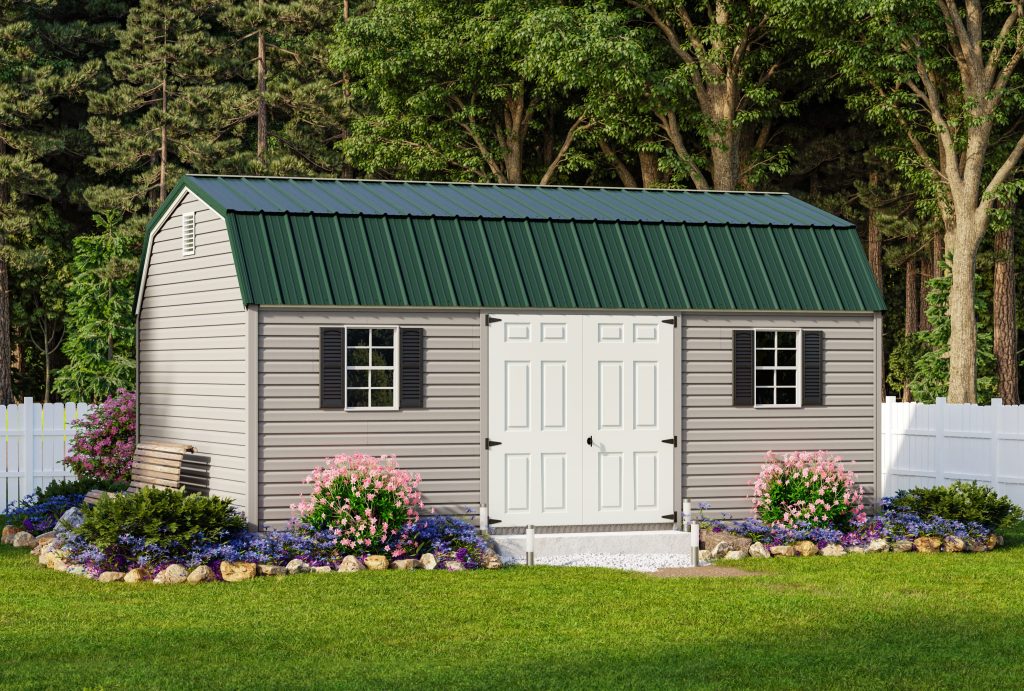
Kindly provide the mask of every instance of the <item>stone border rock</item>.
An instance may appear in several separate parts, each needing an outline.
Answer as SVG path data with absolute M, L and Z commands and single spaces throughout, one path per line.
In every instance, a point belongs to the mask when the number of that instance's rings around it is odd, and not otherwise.
M 788 545 L 767 546 L 760 542 L 753 542 L 748 538 L 726 531 L 714 531 L 703 529 L 699 533 L 702 548 L 699 552 L 699 561 L 703 563 L 721 560 L 737 560 L 745 558 L 775 558 L 801 556 L 806 557 L 813 556 L 838 557 L 856 553 L 906 552 L 935 553 L 981 552 L 994 550 L 1002 541 L 993 533 L 984 544 L 970 544 L 960 538 L 953 536 L 940 537 L 930 536 L 919 537 L 914 540 L 898 540 L 874 539 L 866 545 L 845 546 L 840 544 L 828 544 L 821 547 L 808 539 Z

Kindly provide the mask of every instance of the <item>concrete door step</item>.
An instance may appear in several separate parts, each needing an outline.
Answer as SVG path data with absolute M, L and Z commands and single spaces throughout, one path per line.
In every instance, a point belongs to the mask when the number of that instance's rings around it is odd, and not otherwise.
M 534 535 L 534 553 L 537 558 L 556 556 L 570 556 L 580 554 L 669 554 L 690 555 L 691 537 L 689 532 L 665 530 L 661 531 L 631 531 L 584 533 L 551 533 Z M 501 535 L 491 537 L 497 546 L 500 555 L 507 560 L 522 561 L 525 557 L 526 535 Z

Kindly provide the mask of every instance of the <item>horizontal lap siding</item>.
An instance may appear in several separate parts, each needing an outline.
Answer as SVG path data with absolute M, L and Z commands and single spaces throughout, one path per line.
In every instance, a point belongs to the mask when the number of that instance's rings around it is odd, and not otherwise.
M 425 503 L 439 511 L 463 513 L 467 505 L 476 508 L 480 502 L 481 442 L 481 331 L 478 314 L 409 313 L 405 312 L 367 314 L 341 310 L 298 310 L 263 308 L 259 312 L 259 444 L 260 526 L 281 527 L 290 517 L 290 507 L 306 489 L 302 481 L 326 456 L 344 453 L 396 454 L 401 467 L 421 475 Z M 425 407 L 421 409 L 355 412 L 319 409 L 319 334 L 322 326 L 377 325 L 424 328 L 425 336 Z
M 826 450 L 842 455 L 872 496 L 875 482 L 875 409 L 878 393 L 874 360 L 876 349 L 873 315 L 807 316 L 786 317 L 758 315 L 685 315 L 683 325 L 683 495 L 696 504 L 709 504 L 711 514 L 747 515 L 750 509 L 750 482 L 757 476 L 766 451 Z M 761 409 L 732 407 L 732 332 L 736 329 L 775 329 L 798 328 L 824 331 L 824 405 L 799 409 Z
M 224 221 L 190 192 L 155 234 L 139 321 L 139 432 L 141 441 L 163 439 L 193 444 L 199 457 L 209 460 L 209 492 L 232 499 L 240 509 L 244 509 L 247 483 L 245 408 L 246 360 L 245 356 L 246 312 L 242 302 Z M 182 214 L 196 212 L 196 247 L 194 256 L 182 257 L 181 243 Z

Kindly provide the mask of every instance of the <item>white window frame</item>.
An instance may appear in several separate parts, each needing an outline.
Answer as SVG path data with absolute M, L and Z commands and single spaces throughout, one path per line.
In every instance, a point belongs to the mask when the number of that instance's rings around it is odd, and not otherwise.
M 754 407 L 766 409 L 778 408 L 793 409 L 802 407 L 802 383 L 803 369 L 802 354 L 803 330 L 799 328 L 789 328 L 780 327 L 776 328 L 754 329 L 754 372 L 753 391 Z M 796 336 L 796 363 L 794 367 L 762 366 L 757 366 L 757 334 L 762 333 L 772 333 L 777 335 L 780 332 L 793 332 Z M 757 373 L 759 371 L 796 370 L 796 392 L 795 403 L 789 404 L 757 404 Z M 773 391 L 777 391 L 778 385 L 773 383 Z M 777 353 L 778 348 L 776 336 L 776 344 L 774 348 Z
M 182 256 L 187 257 L 194 256 L 196 251 L 196 227 L 195 212 L 187 212 L 182 214 Z
M 343 346 L 343 352 L 344 402 L 346 411 L 394 411 L 399 410 L 399 392 L 400 362 L 399 327 L 390 325 L 350 325 L 344 327 Z M 370 351 L 370 363 L 366 366 L 352 366 L 351 370 L 368 372 L 367 403 L 370 404 L 374 387 L 370 386 L 373 370 L 393 370 L 392 398 L 393 402 L 392 406 L 349 406 L 348 401 L 349 388 L 348 375 L 350 368 L 348 362 L 348 333 L 349 329 L 367 329 L 371 332 L 368 347 Z M 373 366 L 372 362 L 373 334 L 374 329 L 380 330 L 387 329 L 393 331 L 393 364 L 389 366 Z

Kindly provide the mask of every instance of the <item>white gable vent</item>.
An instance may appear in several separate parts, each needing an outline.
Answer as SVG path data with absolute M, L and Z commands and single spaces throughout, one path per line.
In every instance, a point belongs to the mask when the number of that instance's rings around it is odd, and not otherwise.
M 182 256 L 193 256 L 195 253 L 196 240 L 195 233 L 195 213 L 192 212 L 183 214 L 182 221 Z

